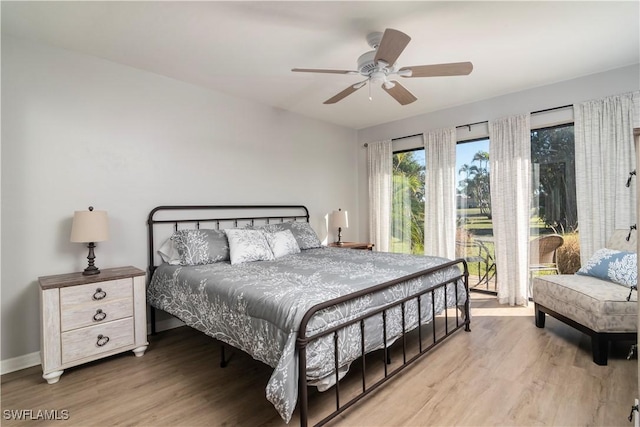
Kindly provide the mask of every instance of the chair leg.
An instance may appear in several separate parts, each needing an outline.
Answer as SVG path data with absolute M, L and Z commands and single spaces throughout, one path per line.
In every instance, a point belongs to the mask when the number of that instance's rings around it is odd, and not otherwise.
M 535 308 L 535 323 L 536 327 L 540 328 L 544 328 L 545 324 L 545 313 L 538 309 L 537 305 Z
M 601 366 L 606 366 L 608 362 L 608 353 L 609 341 L 605 338 L 598 334 L 596 334 L 591 337 L 593 362 Z

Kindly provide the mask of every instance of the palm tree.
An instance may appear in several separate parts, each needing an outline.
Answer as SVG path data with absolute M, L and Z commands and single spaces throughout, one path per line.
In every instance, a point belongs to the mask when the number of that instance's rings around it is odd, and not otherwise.
M 489 153 L 484 151 L 479 151 L 474 155 L 471 165 L 465 164 L 459 169 L 459 173 L 464 173 L 467 177 L 461 183 L 460 192 L 465 193 L 474 200 L 481 213 L 491 219 L 490 181 L 489 162 Z
M 424 250 L 424 231 L 425 169 L 424 165 L 417 161 L 413 154 L 419 152 L 404 152 L 393 154 L 393 179 L 392 240 L 400 245 L 397 251 L 423 254 Z M 421 149 L 419 153 L 425 153 Z

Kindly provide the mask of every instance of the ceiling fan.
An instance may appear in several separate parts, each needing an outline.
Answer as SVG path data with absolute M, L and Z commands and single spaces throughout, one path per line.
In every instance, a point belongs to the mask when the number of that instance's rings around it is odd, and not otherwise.
M 292 68 L 293 72 L 325 73 L 336 74 L 363 75 L 366 79 L 348 87 L 339 93 L 324 102 L 324 104 L 334 104 L 368 84 L 381 84 L 384 90 L 402 105 L 407 105 L 418 99 L 394 78 L 398 76 L 406 78 L 469 75 L 473 69 L 473 64 L 469 62 L 450 63 L 413 66 L 399 68 L 395 65 L 397 60 L 412 38 L 400 31 L 388 28 L 383 33 L 379 32 L 370 33 L 367 37 L 367 42 L 373 49 L 360 56 L 357 61 L 357 70 L 340 70 Z

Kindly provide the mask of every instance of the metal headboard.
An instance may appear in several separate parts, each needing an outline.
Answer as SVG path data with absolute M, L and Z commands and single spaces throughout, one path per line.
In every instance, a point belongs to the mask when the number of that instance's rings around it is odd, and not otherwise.
M 156 262 L 155 243 L 170 237 L 173 232 L 179 229 L 181 225 L 189 225 L 181 228 L 213 228 L 218 229 L 242 227 L 248 225 L 258 225 L 296 221 L 304 221 L 309 222 L 309 211 L 304 205 L 167 205 L 157 207 L 151 210 L 147 218 L 148 234 L 148 280 L 150 280 L 156 268 Z M 156 334 L 156 315 L 154 307 L 150 307 L 151 334 Z M 164 226 L 164 233 L 158 233 L 159 226 Z
M 304 221 L 309 222 L 309 212 L 306 206 L 300 205 L 167 205 L 157 207 L 151 210 L 147 218 L 148 234 L 148 273 L 150 278 L 156 267 L 155 243 L 159 241 L 157 236 L 158 230 L 154 227 L 173 225 L 172 231 L 178 230 L 180 226 L 189 225 L 182 228 L 211 228 L 220 229 L 241 227 L 247 225 L 258 225 L 291 221 Z M 164 239 L 170 237 L 170 233 L 165 233 Z

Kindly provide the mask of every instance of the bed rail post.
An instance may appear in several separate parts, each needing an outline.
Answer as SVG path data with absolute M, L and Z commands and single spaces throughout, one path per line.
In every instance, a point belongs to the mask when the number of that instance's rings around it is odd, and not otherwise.
M 308 423 L 308 392 L 306 378 L 306 351 L 307 339 L 304 338 L 305 334 L 304 329 L 300 328 L 299 337 L 296 341 L 296 345 L 298 348 L 298 387 L 300 414 L 300 427 L 307 427 Z M 306 330 L 306 323 L 304 327 Z
M 465 288 L 466 300 L 464 305 L 465 313 L 465 326 L 464 330 L 467 332 L 471 332 L 470 325 L 470 300 L 469 281 L 469 277 L 468 264 L 464 259 L 459 260 L 462 262 L 464 267 L 463 270 L 463 276 L 464 276 L 463 280 Z

